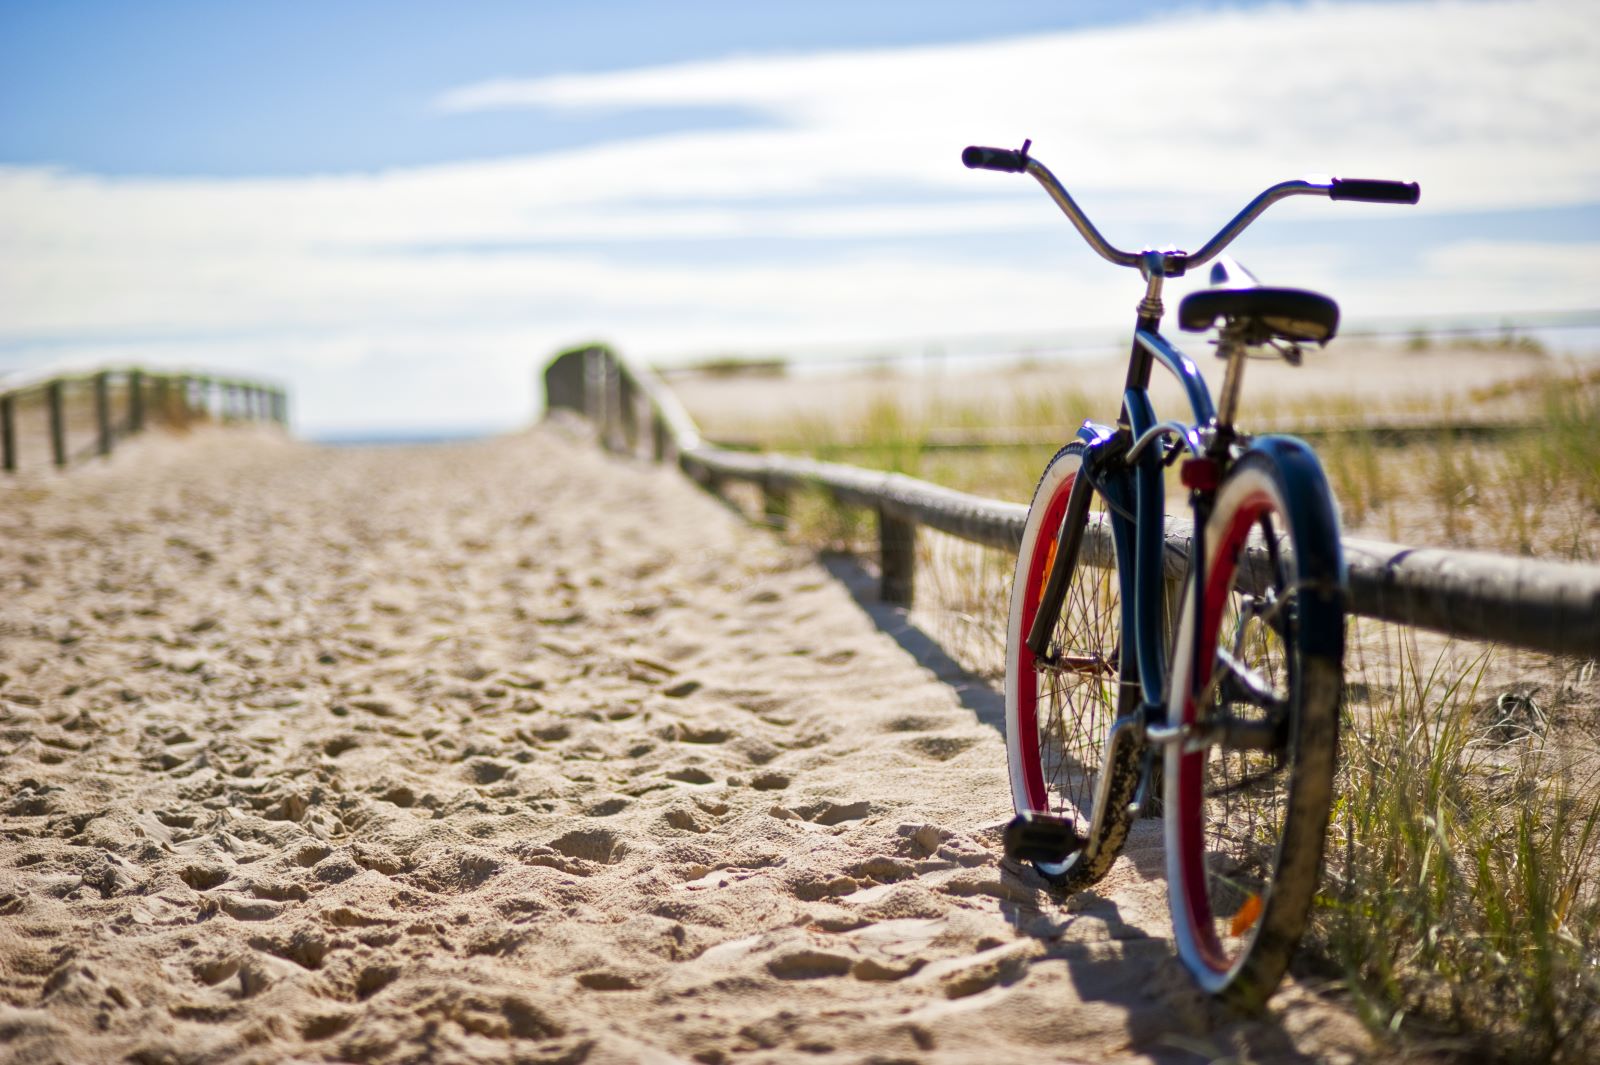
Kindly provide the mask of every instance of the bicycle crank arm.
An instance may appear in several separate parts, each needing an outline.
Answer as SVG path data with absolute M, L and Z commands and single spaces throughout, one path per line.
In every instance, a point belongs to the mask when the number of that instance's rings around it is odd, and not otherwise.
M 1274 751 L 1283 745 L 1282 730 L 1275 721 L 1251 721 L 1232 719 L 1198 728 L 1191 724 L 1151 726 L 1145 730 L 1145 738 L 1150 743 L 1163 746 L 1182 743 L 1185 753 L 1195 753 L 1217 745 L 1228 750 Z

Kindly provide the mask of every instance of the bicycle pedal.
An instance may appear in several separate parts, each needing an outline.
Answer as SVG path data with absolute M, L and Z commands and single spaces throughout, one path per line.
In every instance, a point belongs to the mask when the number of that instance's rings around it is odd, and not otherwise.
M 1011 861 L 1058 864 L 1085 847 L 1087 841 L 1077 830 L 1072 820 L 1046 814 L 1030 812 L 1018 815 L 1006 826 L 1003 836 L 1005 854 Z

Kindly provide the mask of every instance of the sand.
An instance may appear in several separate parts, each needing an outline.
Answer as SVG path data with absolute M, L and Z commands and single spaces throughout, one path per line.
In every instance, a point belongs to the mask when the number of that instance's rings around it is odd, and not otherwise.
M 1102 889 L 1062 902 L 998 856 L 998 828 L 1010 814 L 997 693 L 957 671 L 898 614 L 853 595 L 851 565 L 819 561 L 743 520 L 670 469 L 604 454 L 575 426 L 552 424 L 516 437 L 456 447 L 330 451 L 243 429 L 145 438 L 100 464 L 0 481 L 0 1061 L 928 1062 L 1360 1059 L 1368 1041 L 1349 1011 L 1291 980 L 1262 1019 L 1242 1020 L 1213 1009 L 1192 989 L 1169 944 L 1158 831 L 1147 821 Z

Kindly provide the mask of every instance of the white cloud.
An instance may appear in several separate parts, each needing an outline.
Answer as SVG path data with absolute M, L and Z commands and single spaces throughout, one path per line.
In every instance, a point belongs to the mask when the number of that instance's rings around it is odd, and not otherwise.
M 668 174 L 628 168 L 589 174 L 608 197 L 627 194 L 617 183 L 649 172 L 653 194 L 731 196 L 890 185 L 969 187 L 973 179 L 954 163 L 959 147 L 971 141 L 1015 146 L 1026 135 L 1075 187 L 1238 201 L 1246 192 L 1308 169 L 1430 178 L 1427 202 L 1457 208 L 1593 201 L 1600 192 L 1600 155 L 1588 148 L 1600 133 L 1600 20 L 1582 0 L 1481 3 L 1459 2 L 1323 5 L 1188 14 L 1157 22 L 969 45 L 726 60 L 620 73 L 490 82 L 445 92 L 435 104 L 450 111 L 514 107 L 584 110 L 695 106 L 746 108 L 772 117 L 776 132 L 734 131 L 679 144 L 674 138 L 629 148 L 635 164 L 670 150 L 675 161 Z
M 1121 323 L 1138 285 L 1093 259 L 1029 182 L 960 168 L 958 150 L 971 141 L 1013 145 L 1027 135 L 1117 243 L 1200 239 L 1259 187 L 1312 170 L 1421 179 L 1428 212 L 1596 204 L 1600 191 L 1600 23 L 1582 3 L 1527 3 L 1415 3 L 1300 7 L 1202 14 L 1131 26 L 966 45 L 725 60 L 646 70 L 459 87 L 434 102 L 444 112 L 523 106 L 589 111 L 673 106 L 742 107 L 771 117 L 770 126 L 658 135 L 540 156 L 359 174 L 261 180 L 116 179 L 44 169 L 0 169 L 0 343 L 23 359 L 115 351 L 171 361 L 283 368 L 299 388 L 307 422 L 507 420 L 527 410 L 532 368 L 559 344 L 605 335 L 644 357 L 987 331 Z M 1600 247 L 1485 247 L 1457 242 L 1400 283 L 1366 279 L 1348 244 L 1298 251 L 1291 281 L 1329 286 L 1352 315 L 1587 305 L 1600 288 Z M 1066 257 L 1043 270 L 1015 251 L 1023 234 L 1050 233 Z M 719 242 L 726 252 L 673 257 L 683 240 Z M 1311 204 L 1305 210 L 1379 215 L 1389 208 Z M 381 394 L 357 388 L 360 374 L 386 374 Z M 794 259 L 774 260 L 770 241 L 789 241 Z M 765 257 L 748 255 L 751 240 L 770 242 Z

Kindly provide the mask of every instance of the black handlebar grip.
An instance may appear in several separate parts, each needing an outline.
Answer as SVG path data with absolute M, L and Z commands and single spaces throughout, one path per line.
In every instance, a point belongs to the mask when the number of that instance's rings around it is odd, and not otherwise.
M 1375 179 L 1350 179 L 1334 178 L 1329 193 L 1329 199 L 1387 203 L 1416 204 L 1420 198 L 1420 187 L 1417 183 Z
M 1021 172 L 1026 169 L 1027 157 L 1024 151 L 1002 149 L 986 147 L 970 146 L 962 152 L 962 160 L 966 167 L 1009 172 Z

